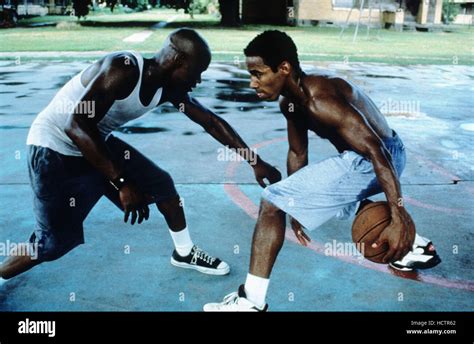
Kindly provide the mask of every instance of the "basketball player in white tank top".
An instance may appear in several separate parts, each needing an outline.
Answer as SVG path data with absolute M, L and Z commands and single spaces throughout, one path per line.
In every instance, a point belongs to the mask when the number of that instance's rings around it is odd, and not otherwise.
M 207 69 L 211 58 L 210 50 L 203 38 L 192 29 L 179 29 L 169 35 L 160 51 L 152 59 L 145 59 L 135 52 L 121 52 L 109 54 L 77 75 L 62 88 L 47 107 L 36 117 L 28 136 L 27 143 L 30 148 L 30 174 L 35 195 L 35 213 L 38 225 L 30 240 L 30 245 L 37 244 L 39 259 L 34 259 L 29 255 L 15 255 L 14 251 L 0 266 L 0 277 L 7 279 L 27 270 L 44 261 L 56 259 L 83 242 L 82 221 L 101 195 L 106 194 L 102 189 L 97 190 L 91 185 L 101 185 L 102 178 L 109 187 L 113 186 L 113 194 L 106 195 L 124 211 L 124 222 L 139 223 L 149 218 L 148 204 L 155 203 L 167 222 L 175 247 L 171 260 L 174 266 L 194 269 L 207 274 L 222 275 L 229 273 L 229 265 L 195 246 L 190 237 L 186 224 L 184 212 L 170 176 L 136 151 L 138 165 L 127 170 L 111 152 L 117 147 L 133 148 L 109 134 L 125 123 L 142 115 L 163 103 L 170 102 L 192 120 L 200 125 L 213 137 L 224 145 L 237 150 L 252 166 L 258 183 L 263 187 L 266 179 L 272 184 L 282 178 L 278 171 L 255 154 L 249 154 L 248 146 L 228 123 L 187 95 L 201 80 L 201 73 Z M 54 201 L 57 195 L 48 195 L 48 203 L 40 193 L 49 193 L 62 180 L 56 180 L 54 184 L 48 184 L 52 174 L 63 173 L 61 166 L 69 165 L 93 170 L 84 175 L 85 198 L 89 203 L 84 215 L 78 216 L 80 223 L 75 223 L 67 216 L 58 221 L 51 216 L 61 216 L 62 210 Z M 156 194 L 150 196 L 144 186 L 138 184 L 142 176 L 130 176 L 144 169 L 143 179 L 156 180 Z M 65 228 L 58 229 L 49 223 L 63 222 Z M 98 195 L 93 197 L 95 191 Z

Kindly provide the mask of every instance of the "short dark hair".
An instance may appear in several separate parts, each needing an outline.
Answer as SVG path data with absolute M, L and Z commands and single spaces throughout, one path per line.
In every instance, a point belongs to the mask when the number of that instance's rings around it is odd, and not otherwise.
M 301 69 L 298 57 L 296 46 L 291 38 L 286 33 L 276 30 L 267 30 L 255 37 L 247 46 L 244 50 L 244 53 L 247 57 L 252 56 L 258 56 L 262 58 L 265 64 L 269 66 L 274 73 L 278 70 L 278 66 L 284 61 L 288 61 L 297 73 L 301 73 Z

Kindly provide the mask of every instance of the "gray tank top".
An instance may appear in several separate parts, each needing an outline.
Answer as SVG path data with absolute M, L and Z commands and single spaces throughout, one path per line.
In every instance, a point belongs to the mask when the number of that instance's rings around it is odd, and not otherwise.
M 83 70 L 62 87 L 45 109 L 38 114 L 31 126 L 27 139 L 27 144 L 40 146 L 49 148 L 64 155 L 75 156 L 83 156 L 78 148 L 65 132 L 68 117 L 72 114 L 76 106 L 82 98 L 86 90 L 81 81 L 81 77 Z M 126 123 L 143 115 L 153 109 L 158 105 L 161 98 L 163 89 L 158 89 L 149 105 L 145 106 L 142 104 L 139 97 L 143 71 L 143 58 L 138 52 L 130 51 L 136 58 L 138 62 L 139 72 L 139 79 L 133 90 L 127 98 L 115 101 L 107 113 L 97 125 L 99 131 L 105 139 L 110 133 Z M 84 109 L 89 113 L 91 109 Z

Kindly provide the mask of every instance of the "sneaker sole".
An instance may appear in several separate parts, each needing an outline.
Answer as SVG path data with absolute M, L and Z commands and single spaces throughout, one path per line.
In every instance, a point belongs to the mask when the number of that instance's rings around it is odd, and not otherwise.
M 205 274 L 212 275 L 225 275 L 229 274 L 230 270 L 229 266 L 225 269 L 213 269 L 204 267 L 196 266 L 198 265 L 193 265 L 186 263 L 179 262 L 171 258 L 170 263 L 174 266 L 182 268 L 195 270 Z
M 429 264 L 422 264 L 418 263 L 418 264 L 415 262 L 412 267 L 400 267 L 393 265 L 395 264 L 389 263 L 390 267 L 399 271 L 403 271 L 406 272 L 416 270 L 421 270 L 434 268 L 442 262 L 441 258 L 437 255 L 431 259 Z
M 390 268 L 400 271 L 407 272 L 415 270 L 413 268 L 405 267 L 398 267 L 394 265 L 391 263 L 389 263 Z

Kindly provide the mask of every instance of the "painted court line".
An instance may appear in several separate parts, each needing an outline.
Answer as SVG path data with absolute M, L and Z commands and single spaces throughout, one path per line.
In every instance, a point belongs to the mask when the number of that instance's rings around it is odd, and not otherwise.
M 137 33 L 135 33 L 123 39 L 123 42 L 134 43 L 139 43 L 143 42 L 150 37 L 153 33 L 153 31 L 148 29 Z M 165 21 L 162 21 L 152 26 L 151 28 L 154 29 L 164 28 L 167 24 L 173 22 L 177 17 L 178 19 L 179 15 L 176 15 Z
M 424 157 L 423 156 L 413 152 L 410 149 L 410 153 L 415 156 L 416 159 L 424 162 L 429 165 L 432 169 L 444 176 L 445 176 L 454 182 L 462 181 L 462 178 L 452 173 L 442 166 Z M 465 189 L 471 193 L 474 194 L 474 188 L 465 185 Z
M 153 31 L 149 30 L 145 30 L 137 33 L 135 33 L 123 39 L 123 42 L 134 43 L 138 43 L 143 42 L 152 35 Z

